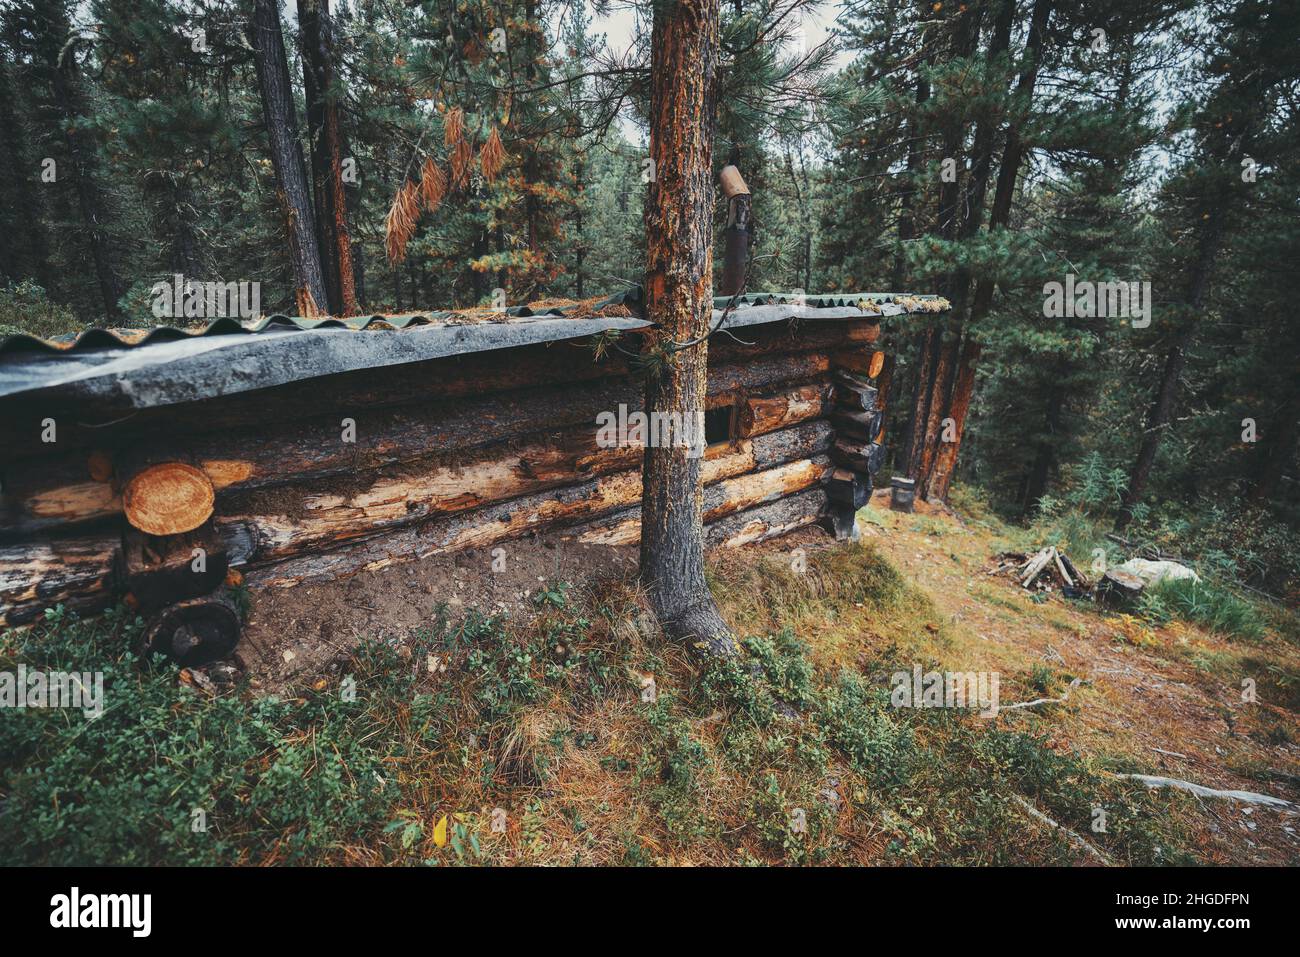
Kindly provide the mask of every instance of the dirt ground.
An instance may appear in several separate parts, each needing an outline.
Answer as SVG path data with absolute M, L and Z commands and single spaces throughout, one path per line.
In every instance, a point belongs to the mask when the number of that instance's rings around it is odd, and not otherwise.
M 448 617 L 457 621 L 473 608 L 486 615 L 505 614 L 516 620 L 528 620 L 535 612 L 534 596 L 543 585 L 564 581 L 575 582 L 631 574 L 636 569 L 637 551 L 634 547 L 579 545 L 557 534 L 519 540 L 488 549 L 474 549 L 359 573 L 336 582 L 256 590 L 236 661 L 263 690 L 277 691 L 298 678 L 329 672 L 362 639 L 386 636 L 398 640 L 436 620 L 438 606 L 445 604 Z
M 1293 677 L 1300 672 L 1300 648 L 1272 633 L 1263 642 L 1248 644 L 1177 622 L 1163 627 L 1069 603 L 1054 595 L 1039 603 L 1009 578 L 990 574 L 999 545 L 995 533 L 946 510 L 926 508 L 915 515 L 893 514 L 879 494 L 858 520 L 866 532 L 908 578 L 922 586 L 950 622 L 953 645 L 939 654 L 967 670 L 996 670 L 1012 675 L 1031 671 L 1036 665 L 1084 680 L 1049 728 L 1054 747 L 1072 748 L 1086 755 L 1130 757 L 1154 775 L 1179 779 L 1217 789 L 1263 793 L 1300 804 L 1300 730 Z M 1228 800 L 1200 799 L 1203 831 L 1197 842 L 1215 863 L 1293 865 L 1300 863 L 1300 808 L 1277 809 Z M 1257 692 L 1255 702 L 1243 702 L 1243 685 L 1248 680 Z M 1005 711 L 999 721 L 1032 721 Z M 1002 691 L 1004 708 L 1015 692 Z
M 1071 749 L 1105 767 L 1124 766 L 1209 787 L 1265 793 L 1294 803 L 1282 809 L 1230 800 L 1197 797 L 1194 842 L 1209 863 L 1293 865 L 1300 863 L 1300 692 L 1300 647 L 1271 631 L 1262 642 L 1240 642 L 1177 622 L 1160 627 L 1050 595 L 1037 601 L 1009 578 L 991 574 L 997 552 L 1027 544 L 1009 540 L 1016 530 L 920 504 L 915 515 L 891 512 L 883 491 L 858 515 L 861 533 L 934 601 L 944 627 L 910 636 L 888 635 L 917 657 L 960 671 L 996 671 L 1002 675 L 1002 706 L 1036 697 L 1030 676 L 1047 670 L 1062 684 L 1081 679 L 1066 703 L 1047 710 L 1004 710 L 996 720 L 1002 725 L 1047 735 L 1052 748 Z M 545 583 L 628 579 L 635 574 L 636 548 L 577 545 L 556 535 L 412 563 L 366 572 L 336 583 L 257 591 L 239 662 L 263 690 L 277 690 L 296 680 L 332 672 L 359 638 L 383 635 L 398 641 L 432 621 L 440 603 L 454 619 L 471 609 L 526 619 L 534 613 L 533 597 Z M 788 556 L 795 551 L 836 547 L 826 532 L 812 527 L 775 541 L 730 551 L 729 560 L 743 559 L 743 552 Z M 740 634 L 747 625 L 743 596 L 734 601 L 718 595 L 724 614 Z M 809 643 L 835 643 L 837 636 L 791 621 Z M 1255 702 L 1242 700 L 1245 681 L 1258 692 Z

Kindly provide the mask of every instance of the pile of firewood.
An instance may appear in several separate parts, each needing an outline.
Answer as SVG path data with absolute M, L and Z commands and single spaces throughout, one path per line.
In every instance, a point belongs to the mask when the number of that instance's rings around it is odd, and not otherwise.
M 1047 546 L 1032 554 L 1006 553 L 997 556 L 998 566 L 989 574 L 1001 574 L 1014 575 L 1019 584 L 1027 590 L 1046 591 L 1069 589 L 1082 593 L 1090 589 L 1090 583 L 1065 554 L 1053 546 Z

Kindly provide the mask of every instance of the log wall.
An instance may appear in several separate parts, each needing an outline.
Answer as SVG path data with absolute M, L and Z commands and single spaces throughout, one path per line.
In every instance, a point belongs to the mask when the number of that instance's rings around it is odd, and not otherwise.
M 597 414 L 641 409 L 641 387 L 624 354 L 557 342 L 302 381 L 273 389 L 157 409 L 102 424 L 83 412 L 61 424 L 57 450 L 22 440 L 8 447 L 0 468 L 0 625 L 23 625 L 57 602 L 84 612 L 104 607 L 177 547 L 132 530 L 123 511 L 123 480 L 148 462 L 186 462 L 209 479 L 216 501 L 202 531 L 214 550 L 254 586 L 284 586 L 332 579 L 391 564 L 556 529 L 584 543 L 633 544 L 639 539 L 641 447 L 601 448 L 597 442 Z M 847 371 L 863 376 L 879 333 L 876 321 L 806 322 L 743 329 L 743 337 L 711 342 L 707 406 L 732 409 L 730 435 L 707 446 L 704 465 L 705 515 L 710 545 L 733 546 L 769 538 L 826 518 L 835 509 L 826 492 L 834 466 L 865 469 L 871 450 L 859 435 L 837 434 L 836 421 L 863 390 L 835 379 Z

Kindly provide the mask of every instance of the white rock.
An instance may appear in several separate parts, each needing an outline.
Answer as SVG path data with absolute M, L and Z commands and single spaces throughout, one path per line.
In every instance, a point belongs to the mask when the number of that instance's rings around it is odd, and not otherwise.
M 1146 586 L 1155 585 L 1163 581 L 1189 579 L 1199 582 L 1200 578 L 1194 570 L 1176 562 L 1165 560 L 1157 561 L 1135 558 L 1117 566 L 1115 570 L 1134 575 L 1142 579 Z

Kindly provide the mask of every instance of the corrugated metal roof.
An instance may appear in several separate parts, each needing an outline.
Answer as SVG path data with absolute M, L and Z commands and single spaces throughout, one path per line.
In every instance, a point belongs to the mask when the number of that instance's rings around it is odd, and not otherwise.
M 79 349 L 138 347 L 166 342 L 232 334 L 253 334 L 279 330 L 339 329 L 352 331 L 399 330 L 431 325 L 458 325 L 480 322 L 505 322 L 516 318 L 561 317 L 571 313 L 589 315 L 608 313 L 613 316 L 630 314 L 629 294 L 623 293 L 592 304 L 587 303 L 534 309 L 527 306 L 511 307 L 503 311 L 469 310 L 362 316 L 346 318 L 327 317 L 317 318 L 291 317 L 279 314 L 248 320 L 226 317 L 216 318 L 203 327 L 158 326 L 147 329 L 115 328 L 91 328 L 75 335 L 43 338 L 25 334 L 16 334 L 0 338 L 0 357 L 9 352 L 66 352 Z
M 606 332 L 631 332 L 651 325 L 640 316 L 640 290 L 631 290 L 600 301 L 541 308 L 516 307 L 505 312 L 460 311 L 316 320 L 275 315 L 247 323 L 228 318 L 217 319 L 202 329 L 92 330 L 62 341 L 15 335 L 0 341 L 0 398 L 38 395 L 47 399 L 105 402 L 115 408 L 139 409 L 268 388 L 293 381 L 366 368 L 376 368 L 520 346 L 584 338 Z M 938 297 L 883 293 L 854 293 L 805 297 L 794 293 L 761 293 L 742 296 L 729 312 L 724 328 L 736 328 L 793 319 L 838 320 L 944 311 L 949 305 Z M 715 298 L 714 320 L 718 322 L 732 297 Z M 396 336 L 358 332 L 401 331 Z

